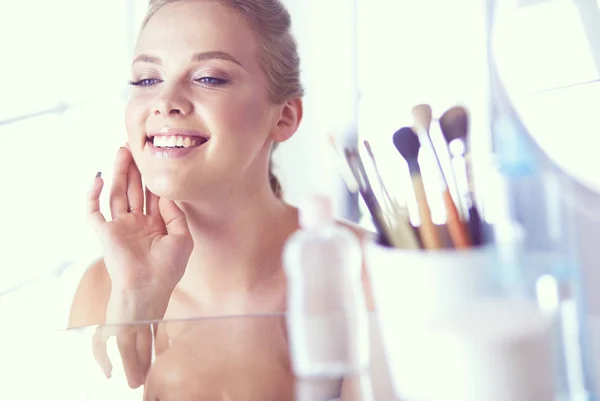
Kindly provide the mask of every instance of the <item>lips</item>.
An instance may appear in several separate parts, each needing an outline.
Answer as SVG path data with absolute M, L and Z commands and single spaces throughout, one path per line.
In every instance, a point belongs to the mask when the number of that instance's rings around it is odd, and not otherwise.
M 151 138 L 153 146 L 157 148 L 187 148 L 199 146 L 207 142 L 207 139 L 203 137 L 199 137 L 176 135 L 172 135 L 168 136 L 164 135 L 158 135 Z
M 210 136 L 196 130 L 169 128 L 165 127 L 160 132 L 148 133 L 146 143 L 151 153 L 155 156 L 162 159 L 169 158 L 180 158 L 189 155 L 193 153 L 204 144 L 209 141 Z
M 185 129 L 166 128 L 157 133 L 149 133 L 147 136 L 147 142 L 151 143 L 153 147 L 162 149 L 191 148 L 201 146 L 209 140 L 210 137 L 198 131 Z

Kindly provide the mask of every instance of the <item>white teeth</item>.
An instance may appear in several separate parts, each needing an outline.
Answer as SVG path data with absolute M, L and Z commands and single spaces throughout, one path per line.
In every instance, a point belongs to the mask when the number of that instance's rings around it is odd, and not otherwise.
M 153 144 L 155 147 L 168 148 L 182 147 L 187 148 L 201 144 L 202 140 L 197 138 L 186 136 L 164 136 L 158 135 L 153 137 Z

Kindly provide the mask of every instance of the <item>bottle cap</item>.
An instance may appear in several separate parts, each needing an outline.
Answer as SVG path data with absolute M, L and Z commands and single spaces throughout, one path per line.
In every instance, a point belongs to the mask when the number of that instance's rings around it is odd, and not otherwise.
M 302 228 L 311 228 L 331 221 L 333 217 L 332 206 L 330 199 L 328 197 L 321 195 L 313 195 L 306 200 L 301 206 L 299 210 L 299 223 Z

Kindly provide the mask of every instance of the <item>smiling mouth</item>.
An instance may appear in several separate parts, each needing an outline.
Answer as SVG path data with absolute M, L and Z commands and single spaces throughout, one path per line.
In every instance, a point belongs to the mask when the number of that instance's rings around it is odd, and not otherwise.
M 208 138 L 197 136 L 173 135 L 157 135 L 147 139 L 147 142 L 151 143 L 155 148 L 164 149 L 180 149 L 198 147 L 202 145 L 208 141 Z

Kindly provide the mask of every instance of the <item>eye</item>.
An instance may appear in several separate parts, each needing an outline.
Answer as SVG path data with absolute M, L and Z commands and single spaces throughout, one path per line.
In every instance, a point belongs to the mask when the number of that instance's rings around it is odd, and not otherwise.
M 129 85 L 143 87 L 148 87 L 153 86 L 161 82 L 163 82 L 158 79 L 150 78 L 145 78 L 147 79 L 143 79 L 136 81 L 128 81 Z
M 200 83 L 206 86 L 222 86 L 230 82 L 226 79 L 213 77 L 206 76 L 208 77 L 203 77 L 195 79 L 195 81 Z

